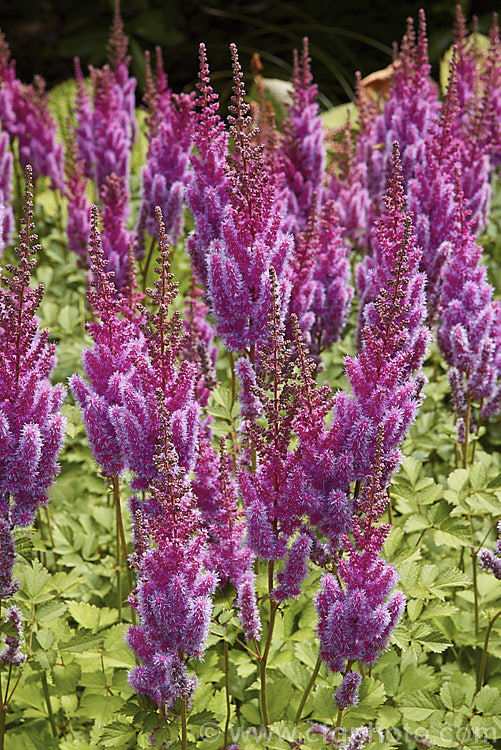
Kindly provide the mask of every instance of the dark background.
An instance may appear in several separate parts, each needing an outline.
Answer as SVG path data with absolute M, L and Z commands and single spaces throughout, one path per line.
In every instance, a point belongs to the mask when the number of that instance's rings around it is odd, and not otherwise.
M 407 16 L 417 17 L 418 8 L 424 7 L 428 21 L 431 60 L 435 65 L 450 43 L 456 3 L 443 1 L 387 3 L 380 1 L 354 0 L 339 2 L 328 0 L 305 0 L 297 2 L 284 2 L 280 0 L 205 0 L 122 0 L 122 14 L 131 42 L 132 70 L 138 79 L 141 91 L 144 78 L 143 50 L 161 44 L 171 87 L 177 91 L 193 88 L 197 70 L 197 49 L 200 41 L 206 41 L 214 83 L 224 96 L 229 90 L 229 62 L 228 43 L 237 42 L 243 67 L 248 74 L 251 54 L 258 50 L 265 66 L 263 75 L 287 79 L 290 74 L 291 50 L 300 45 L 303 35 L 309 35 L 315 80 L 319 84 L 322 106 L 327 108 L 351 97 L 355 70 L 365 75 L 388 64 L 391 58 L 391 44 L 402 37 Z M 41 73 L 50 87 L 72 76 L 72 59 L 75 54 L 81 57 L 85 72 L 87 64 L 101 65 L 105 59 L 105 48 L 113 12 L 113 0 L 0 0 L 0 25 L 6 36 L 17 64 L 18 76 L 25 81 L 30 81 L 34 73 Z M 488 32 L 494 0 L 466 0 L 462 4 L 469 21 L 474 13 L 479 17 L 480 31 Z

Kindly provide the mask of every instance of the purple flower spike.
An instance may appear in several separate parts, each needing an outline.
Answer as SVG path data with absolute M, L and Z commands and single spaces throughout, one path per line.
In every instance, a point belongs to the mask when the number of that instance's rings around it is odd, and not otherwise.
M 32 84 L 24 84 L 15 77 L 15 61 L 10 61 L 10 51 L 4 36 L 0 31 L 0 118 L 3 128 L 9 135 L 11 142 L 17 138 L 20 163 L 24 170 L 30 164 L 34 181 L 40 176 L 50 177 L 53 188 L 63 191 L 63 147 L 56 139 L 56 124 L 50 113 L 48 103 L 48 95 L 45 89 L 45 81 L 39 76 L 35 76 Z
M 234 78 L 233 94 L 228 121 L 235 146 L 232 156 L 226 161 L 227 138 L 217 114 L 217 103 L 209 83 L 204 47 L 201 51 L 200 104 L 204 109 L 195 128 L 194 143 L 200 153 L 193 160 L 194 175 L 188 201 L 195 220 L 195 233 L 191 235 L 189 246 L 195 271 L 205 288 L 216 322 L 216 331 L 230 351 L 244 351 L 266 337 L 268 314 L 271 302 L 270 270 L 275 269 L 280 291 L 280 314 L 283 319 L 287 310 L 290 286 L 288 268 L 293 239 L 281 230 L 282 221 L 277 205 L 277 188 L 261 146 L 253 144 L 253 132 L 249 133 L 250 119 L 236 47 L 232 44 L 231 49 Z M 209 179 L 212 187 L 203 193 L 203 205 L 200 191 Z M 210 122 L 213 132 L 207 130 Z
M 444 271 L 441 299 L 441 318 L 437 333 L 437 339 L 441 350 L 451 369 L 449 376 L 454 408 L 458 419 L 465 420 L 468 404 L 474 402 L 481 403 L 480 418 L 496 414 L 501 404 L 501 307 L 498 301 L 492 299 L 494 290 L 487 282 L 486 268 L 481 264 L 482 249 L 476 243 L 465 205 L 465 199 L 458 174 L 456 180 L 456 204 L 454 214 L 454 233 L 452 241 L 452 251 Z
M 52 386 L 48 378 L 56 362 L 54 345 L 48 343 L 49 332 L 39 330 L 36 312 L 43 295 L 43 287 L 30 288 L 31 273 L 35 264 L 34 254 L 40 249 L 34 231 L 32 193 L 32 170 L 27 166 L 24 212 L 19 239 L 19 247 L 15 250 L 19 265 L 8 267 L 9 275 L 2 275 L 0 290 L 0 330 L 2 334 L 2 349 L 0 355 L 0 431 L 2 438 L 0 453 L 0 518 L 9 528 L 31 524 L 39 507 L 47 503 L 47 495 L 58 469 L 57 458 L 64 439 L 65 419 L 59 412 L 66 392 L 61 385 Z M 8 534 L 4 525 L 3 535 Z
M 361 673 L 350 671 L 343 677 L 341 684 L 337 690 L 334 697 L 334 701 L 337 706 L 342 709 L 352 707 L 358 703 L 358 693 L 362 678 Z
M 5 636 L 6 649 L 0 655 L 0 661 L 6 664 L 10 664 L 15 666 L 19 666 L 25 662 L 27 657 L 21 650 L 24 643 L 23 626 L 23 618 L 21 612 L 16 606 L 12 606 L 7 611 L 5 618 L 5 622 L 11 623 L 17 632 L 16 636 Z
M 481 548 L 477 554 L 480 566 L 484 571 L 493 573 L 496 578 L 501 580 L 501 521 L 497 523 L 498 539 L 495 546 L 494 551 L 489 550 L 486 548 Z
M 183 228 L 185 195 L 186 188 L 190 181 L 189 168 L 193 126 L 192 112 L 194 104 L 193 96 L 185 94 L 175 95 L 168 86 L 164 71 L 160 48 L 157 47 L 156 81 L 153 80 L 148 52 L 146 54 L 147 74 L 149 85 L 145 100 L 149 108 L 149 145 L 146 166 L 142 169 L 141 207 L 138 225 L 138 252 L 144 254 L 144 230 L 153 237 L 157 237 L 157 224 L 155 214 L 155 206 L 161 208 L 170 242 L 175 244 L 182 233 Z
M 15 545 L 10 526 L 7 521 L 0 516 L 0 600 L 9 598 L 18 590 L 18 583 L 12 579 L 12 572 L 15 562 Z
M 381 558 L 376 550 L 358 551 L 352 548 L 348 559 L 340 562 L 338 570 L 339 578 L 344 584 L 342 589 L 337 578 L 330 574 L 324 576 L 315 603 L 318 616 L 318 634 L 320 641 L 320 655 L 331 671 L 343 671 L 348 661 L 358 661 L 370 667 L 376 662 L 380 652 L 387 647 L 391 633 L 400 618 L 405 605 L 405 598 L 401 592 L 392 592 L 397 580 L 396 571 Z M 349 683 L 346 687 L 346 695 L 354 686 Z M 341 698 L 346 697 L 343 689 Z
M 285 190 L 283 213 L 287 227 L 296 236 L 305 228 L 314 207 L 315 194 L 321 206 L 323 186 L 325 175 L 325 153 L 323 128 L 317 101 L 318 88 L 313 82 L 308 40 L 305 36 L 301 56 L 294 50 L 292 82 L 293 87 L 292 102 L 289 108 L 289 114 L 283 125 L 284 136 L 281 149 L 281 176 Z

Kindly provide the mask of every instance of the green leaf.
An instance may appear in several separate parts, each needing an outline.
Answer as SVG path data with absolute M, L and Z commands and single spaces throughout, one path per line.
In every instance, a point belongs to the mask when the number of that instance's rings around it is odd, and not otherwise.
M 71 615 L 80 625 L 95 632 L 106 627 L 115 622 L 117 618 L 117 614 L 116 610 L 105 607 L 98 608 L 94 605 L 82 602 L 69 602 L 68 608 Z
M 31 562 L 31 566 L 27 565 L 22 568 L 22 575 L 24 582 L 23 589 L 28 595 L 31 600 L 33 600 L 41 593 L 49 579 L 49 573 L 36 558 Z
M 82 669 L 77 663 L 71 663 L 64 666 L 56 665 L 53 668 L 52 673 L 54 684 L 59 695 L 71 693 L 74 693 L 80 680 Z
M 481 713 L 489 715 L 498 715 L 501 704 L 501 695 L 499 690 L 495 687 L 489 686 L 487 685 L 482 688 L 476 696 L 475 701 L 475 708 Z
M 459 684 L 452 682 L 447 682 L 442 687 L 440 691 L 440 696 L 446 708 L 452 710 L 456 710 L 464 707 L 466 713 L 465 700 L 465 692 Z

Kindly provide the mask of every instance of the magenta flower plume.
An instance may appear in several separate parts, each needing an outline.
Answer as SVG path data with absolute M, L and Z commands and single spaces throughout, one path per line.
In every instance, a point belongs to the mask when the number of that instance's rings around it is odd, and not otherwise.
M 10 523 L 4 518 L 0 516 L 0 600 L 9 598 L 18 590 L 18 582 L 12 579 L 12 574 L 15 561 L 15 543 L 12 535 Z
M 316 194 L 321 205 L 325 174 L 325 152 L 323 128 L 317 101 L 318 87 L 313 82 L 307 37 L 304 37 L 301 57 L 295 49 L 292 79 L 293 91 L 288 116 L 283 124 L 284 135 L 281 146 L 281 176 L 286 192 L 284 211 L 287 226 L 296 235 L 305 228 L 313 208 Z
M 45 81 L 39 76 L 35 76 L 32 84 L 24 84 L 15 77 L 15 61 L 10 61 L 10 51 L 4 36 L 0 31 L 0 118 L 3 128 L 9 135 L 11 143 L 17 138 L 19 158 L 23 170 L 30 163 L 35 181 L 40 176 L 50 177 L 53 188 L 63 191 L 63 150 L 56 138 L 56 125 L 49 111 L 47 94 L 45 90 Z
M 480 566 L 484 571 L 493 573 L 496 578 L 501 580 L 501 521 L 499 521 L 497 525 L 498 537 L 495 547 L 493 551 L 486 548 L 481 548 L 477 554 Z
M 243 428 L 253 448 L 256 458 L 256 469 L 241 468 L 238 478 L 247 518 L 247 544 L 259 558 L 266 560 L 283 560 L 284 566 L 277 574 L 277 585 L 271 595 L 278 601 L 300 595 L 300 586 L 308 571 L 307 563 L 315 541 L 305 520 L 312 511 L 310 506 L 314 500 L 306 482 L 306 471 L 302 464 L 302 450 L 292 447 L 294 438 L 313 434 L 331 407 L 330 392 L 327 387 L 316 387 L 312 375 L 314 364 L 307 356 L 305 346 L 296 325 L 294 346 L 286 340 L 274 304 L 269 323 L 269 343 L 258 348 L 258 364 L 254 368 L 245 358 L 237 361 L 237 371 L 241 379 L 243 392 L 249 389 L 259 408 L 250 408 L 249 396 L 244 397 L 246 419 Z
M 7 275 L 2 275 L 0 290 L 0 330 L 2 334 L 2 349 L 0 355 L 0 429 L 2 437 L 2 446 L 0 450 L 0 517 L 12 526 L 26 526 L 32 523 L 39 506 L 47 504 L 47 494 L 58 469 L 57 458 L 65 436 L 65 421 L 60 410 L 66 391 L 61 385 L 51 386 L 49 376 L 55 364 L 55 346 L 48 343 L 49 332 L 39 330 L 36 312 L 43 295 L 43 287 L 30 288 L 31 273 L 36 262 L 34 256 L 39 249 L 33 223 L 32 182 L 32 170 L 27 166 L 24 212 L 16 255 L 18 259 L 18 266 L 7 265 Z
M 458 57 L 454 49 L 450 70 L 450 74 L 446 96 L 439 117 L 433 124 L 425 140 L 420 159 L 408 184 L 408 206 L 413 215 L 417 241 L 422 250 L 421 268 L 428 276 L 427 298 L 430 321 L 434 321 L 437 316 L 444 265 L 451 250 L 451 242 L 453 235 L 454 189 L 454 175 L 463 144 L 455 135 L 456 130 L 455 123 L 459 113 L 458 92 Z
M 171 708 L 178 697 L 191 699 L 196 683 L 195 677 L 188 675 L 186 663 L 188 659 L 202 656 L 209 627 L 212 610 L 211 596 L 217 583 L 217 575 L 205 571 L 206 540 L 185 470 L 178 464 L 177 457 L 169 436 L 170 417 L 160 400 L 161 427 L 155 460 L 158 477 L 152 482 L 149 512 L 142 519 L 143 531 L 149 535 L 149 548 L 138 558 L 138 585 L 133 603 L 140 617 L 140 624 L 129 629 L 127 642 L 142 663 L 128 674 L 130 685 L 137 692 L 147 695 L 159 706 Z
M 104 257 L 108 259 L 108 269 L 115 273 L 115 284 L 118 290 L 122 289 L 127 280 L 129 247 L 133 246 L 133 233 L 125 227 L 129 211 L 127 187 L 124 180 L 113 173 L 106 177 L 102 187 L 101 194 L 103 205 L 102 213 L 103 223 L 101 234 L 101 240 Z
M 9 243 L 14 226 L 14 218 L 12 206 L 12 187 L 13 165 L 13 156 L 9 149 L 9 138 L 7 132 L 0 132 L 0 257 L 5 246 Z
M 185 94 L 175 95 L 168 86 L 167 78 L 164 72 L 160 48 L 157 47 L 156 80 L 151 73 L 148 53 L 146 59 L 150 88 L 146 99 L 149 109 L 149 145 L 146 166 L 142 169 L 141 207 L 138 225 L 138 249 L 141 255 L 144 251 L 144 230 L 154 238 L 157 234 L 157 224 L 155 216 L 155 206 L 161 208 L 170 242 L 176 244 L 183 231 L 186 186 L 190 180 L 190 154 L 192 142 L 193 121 L 192 112 L 194 104 L 193 96 Z
M 123 453 L 126 467 L 134 473 L 133 488 L 139 490 L 147 490 L 157 473 L 154 461 L 155 449 L 160 429 L 160 417 L 158 409 L 158 391 L 162 394 L 164 406 L 171 418 L 170 429 L 173 443 L 181 466 L 187 471 L 191 471 L 195 466 L 198 434 L 201 426 L 199 414 L 200 408 L 194 399 L 199 373 L 198 365 L 185 359 L 179 362 L 183 346 L 182 327 L 179 312 L 169 314 L 169 306 L 177 294 L 177 287 L 172 281 L 168 240 L 160 211 L 158 208 L 160 261 L 156 271 L 159 277 L 155 283 L 155 289 L 147 289 L 154 312 L 142 310 L 146 322 L 141 328 L 146 346 L 141 355 L 135 359 L 133 377 L 121 376 L 117 384 L 121 400 L 110 409 L 110 417 Z
M 395 162 L 382 217 L 376 225 L 374 242 L 377 264 L 367 264 L 362 294 L 363 314 L 363 326 L 361 333 L 362 351 L 356 358 L 346 357 L 346 372 L 353 390 L 352 398 L 340 393 L 337 399 L 327 444 L 334 453 L 338 487 L 346 491 L 349 482 L 365 477 L 373 459 L 379 425 L 383 426 L 385 455 L 395 469 L 399 461 L 398 448 L 417 412 L 423 383 L 421 375 L 416 375 L 424 359 L 429 339 L 429 332 L 424 324 L 426 309 L 424 292 L 425 278 L 419 270 L 420 252 L 415 243 L 410 217 L 404 210 L 405 198 L 402 188 L 398 149 L 395 149 Z
M 198 95 L 195 103 L 196 107 L 193 143 L 195 150 L 191 157 L 193 179 L 187 189 L 187 201 L 195 223 L 195 228 L 188 238 L 187 245 L 191 257 L 192 265 L 198 281 L 205 290 L 207 286 L 207 275 L 206 252 L 212 241 L 220 236 L 221 223 L 230 207 L 229 180 L 226 171 L 226 159 L 229 139 L 223 121 L 218 113 L 219 105 L 218 97 L 211 86 L 205 46 L 201 43 L 199 54 L 200 63 L 199 78 L 197 85 Z
M 319 215 L 314 209 L 306 228 L 298 237 L 291 266 L 293 281 L 291 289 L 290 312 L 296 315 L 303 335 L 309 346 L 310 351 L 315 355 L 328 348 L 339 338 L 346 321 L 353 292 L 348 283 L 350 270 L 347 254 L 347 245 L 342 236 L 342 230 L 338 223 L 334 202 L 329 200 L 324 204 Z
M 425 14 L 420 10 L 418 35 L 416 39 L 413 23 L 409 18 L 407 31 L 403 38 L 400 51 L 393 65 L 393 79 L 388 98 L 381 113 L 374 118 L 363 122 L 359 133 L 356 151 L 349 173 L 349 178 L 341 190 L 334 180 L 335 195 L 339 193 L 341 222 L 345 224 L 349 235 L 371 251 L 370 236 L 365 230 L 371 227 L 379 213 L 380 202 L 386 188 L 387 179 L 392 170 L 393 145 L 396 140 L 400 149 L 404 189 L 413 176 L 415 168 L 420 161 L 424 140 L 439 110 L 438 91 L 430 76 L 430 65 L 428 59 Z
M 190 289 L 183 319 L 183 325 L 185 336 L 185 341 L 182 354 L 184 358 L 196 364 L 198 369 L 198 380 L 196 388 L 196 400 L 202 407 L 206 406 L 211 391 L 216 385 L 215 371 L 217 356 L 217 348 L 213 340 L 214 334 L 213 328 L 207 318 L 209 307 L 201 300 L 202 290 L 193 283 Z
M 23 624 L 23 616 L 19 609 L 15 606 L 11 606 L 7 611 L 5 617 L 5 622 L 12 624 L 17 635 L 5 636 L 4 640 L 6 648 L 0 655 L 0 662 L 16 666 L 19 666 L 25 662 L 27 657 L 21 650 L 24 643 Z
M 397 580 L 396 571 L 378 555 L 377 550 L 371 549 L 358 550 L 351 546 L 348 558 L 340 561 L 338 568 L 338 577 L 328 573 L 323 577 L 320 591 L 316 597 L 315 604 L 318 616 L 318 634 L 320 641 L 320 655 L 332 671 L 345 671 L 347 663 L 357 661 L 366 666 L 373 666 L 382 650 L 387 647 L 391 633 L 399 619 L 405 606 L 405 598 L 401 592 L 392 592 Z M 350 682 L 339 689 L 335 699 L 343 702 L 351 698 L 356 698 L 355 678 L 350 678 Z
M 360 673 L 352 671 L 348 671 L 343 677 L 341 684 L 335 694 L 334 701 L 337 706 L 342 709 L 352 707 L 358 703 L 358 693 L 362 677 Z
M 222 590 L 229 581 L 234 585 L 237 593 L 236 602 L 242 626 L 247 639 L 259 639 L 261 634 L 261 625 L 253 569 L 254 555 L 251 549 L 246 546 L 246 523 L 238 504 L 238 493 L 236 484 L 230 473 L 229 458 L 225 452 L 225 442 L 221 440 L 219 456 L 212 446 L 208 434 L 200 436 L 199 449 L 192 488 L 197 500 L 197 506 L 200 512 L 203 526 L 207 533 L 207 550 L 204 564 L 207 570 L 213 571 L 218 577 L 218 585 Z
M 77 83 L 76 110 L 76 131 L 79 154 L 85 163 L 85 172 L 88 177 L 93 179 L 100 197 L 107 176 L 114 174 L 123 181 L 128 196 L 131 149 L 137 133 L 137 127 L 135 119 L 135 78 L 129 76 L 129 60 L 127 53 L 128 40 L 124 32 L 117 1 L 115 7 L 115 14 L 108 47 L 109 64 L 100 69 L 90 68 L 91 94 L 87 90 L 83 78 L 79 60 L 75 57 L 75 75 Z
M 244 351 L 266 337 L 268 316 L 271 304 L 270 269 L 275 272 L 280 295 L 279 313 L 282 320 L 287 310 L 290 286 L 288 268 L 293 239 L 281 230 L 282 220 L 276 204 L 276 186 L 263 158 L 262 147 L 252 145 L 252 134 L 248 132 L 250 126 L 249 107 L 244 100 L 245 93 L 236 47 L 231 45 L 234 81 L 229 120 L 231 134 L 235 145 L 228 169 L 231 187 L 231 209 L 221 223 L 220 237 L 212 242 L 207 253 L 207 289 L 212 311 L 216 320 L 216 330 L 229 350 Z
M 466 212 L 464 195 L 457 176 L 453 247 L 445 268 L 441 299 L 441 312 L 437 338 L 441 350 L 450 367 L 449 378 L 454 409 L 459 420 L 468 420 L 470 430 L 473 426 L 469 413 L 473 401 L 480 406 L 479 419 L 498 413 L 501 403 L 501 308 L 498 301 L 493 300 L 493 290 L 487 281 L 486 269 L 481 263 L 482 248 L 476 244 L 474 234 Z
M 232 101 L 228 120 L 234 144 L 234 152 L 227 162 L 226 155 L 227 137 L 217 113 L 217 100 L 210 87 L 204 48 L 201 48 L 201 67 L 198 105 L 204 108 L 195 129 L 194 143 L 199 153 L 193 159 L 193 185 L 188 192 L 189 204 L 193 214 L 196 228 L 188 243 L 195 272 L 205 289 L 216 323 L 215 330 L 230 351 L 242 351 L 254 345 L 266 335 L 268 314 L 271 301 L 269 270 L 275 268 L 281 295 L 281 316 L 285 316 L 289 293 L 288 264 L 293 240 L 281 230 L 282 220 L 278 209 L 276 182 L 263 155 L 262 146 L 255 145 L 250 125 L 249 106 L 244 99 L 245 94 L 236 47 L 231 45 L 234 80 Z M 212 187 L 202 192 L 209 179 Z
M 84 161 L 79 157 L 76 142 L 70 129 L 66 163 L 66 193 L 68 201 L 68 218 L 67 223 L 68 249 L 78 255 L 83 265 L 87 266 L 88 249 L 90 234 L 90 219 L 91 207 L 86 195 L 87 180 L 84 170 Z
M 94 346 L 84 351 L 82 356 L 84 371 L 88 381 L 78 375 L 70 377 L 70 387 L 81 410 L 88 437 L 94 456 L 104 475 L 109 477 L 120 474 L 125 466 L 122 447 L 117 437 L 111 418 L 111 407 L 123 404 L 124 383 L 133 384 L 138 378 L 136 363 L 146 358 L 146 342 L 139 328 L 140 316 L 121 315 L 123 303 L 118 296 L 116 287 L 113 281 L 114 273 L 107 270 L 108 264 L 104 256 L 97 227 L 98 217 L 95 207 L 92 216 L 91 236 L 89 254 L 93 276 L 88 294 L 89 303 L 96 320 L 88 325 L 88 330 L 94 341 Z

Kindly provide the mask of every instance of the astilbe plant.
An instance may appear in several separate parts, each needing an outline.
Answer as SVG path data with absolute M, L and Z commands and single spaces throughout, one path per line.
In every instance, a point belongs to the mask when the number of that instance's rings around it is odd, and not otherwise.
M 124 458 L 126 468 L 134 473 L 133 488 L 146 491 L 157 474 L 154 459 L 156 446 L 161 425 L 158 407 L 158 391 L 162 394 L 163 408 L 170 416 L 170 427 L 171 439 L 181 465 L 188 473 L 194 468 L 198 435 L 200 428 L 200 408 L 194 399 L 198 378 L 198 369 L 196 364 L 186 359 L 179 361 L 183 345 L 181 320 L 179 312 L 170 313 L 169 308 L 177 293 L 177 285 L 172 282 L 173 277 L 170 271 L 170 256 L 168 240 L 160 209 L 157 210 L 160 258 L 156 271 L 158 276 L 153 289 L 147 289 L 153 311 L 142 309 L 144 321 L 141 327 L 145 348 L 141 356 L 135 358 L 133 377 L 119 376 L 117 384 L 121 401 L 112 407 L 110 415 Z
M 88 179 L 85 175 L 85 163 L 79 156 L 76 142 L 73 131 L 69 130 L 66 156 L 65 183 L 65 189 L 68 201 L 67 207 L 68 215 L 66 228 L 68 239 L 68 249 L 78 255 L 81 265 L 87 265 L 88 251 L 90 236 L 90 222 L 91 206 L 86 195 Z
M 65 421 L 59 410 L 66 394 L 63 386 L 50 384 L 49 377 L 56 363 L 54 344 L 49 344 L 49 331 L 40 331 L 35 313 L 43 297 L 43 286 L 31 289 L 29 285 L 35 261 L 34 256 L 40 248 L 34 233 L 31 170 L 28 165 L 26 172 L 26 188 L 24 210 L 17 250 L 18 266 L 6 265 L 7 275 L 3 275 L 0 302 L 0 325 L 2 333 L 2 343 L 0 375 L 0 418 L 2 441 L 2 462 L 0 486 L 0 515 L 13 525 L 26 526 L 32 523 L 37 509 L 47 503 L 47 493 L 57 471 L 57 457 L 64 438 Z
M 408 19 L 407 31 L 403 38 L 399 52 L 393 64 L 393 75 L 388 97 L 380 113 L 365 118 L 362 110 L 362 124 L 357 141 L 356 151 L 343 188 L 334 182 L 335 195 L 342 203 L 340 213 L 347 226 L 348 235 L 357 239 L 365 250 L 371 251 L 370 230 L 379 212 L 380 202 L 386 188 L 386 183 L 391 170 L 393 143 L 398 140 L 401 155 L 404 189 L 419 163 L 424 140 L 439 108 L 438 90 L 430 75 L 431 67 L 428 58 L 426 28 L 424 11 L 420 11 L 417 40 L 412 19 Z
M 127 54 L 128 39 L 125 34 L 117 0 L 115 7 L 115 15 L 108 50 L 108 64 L 101 69 L 90 68 L 91 93 L 87 90 L 78 58 L 75 58 L 75 75 L 77 83 L 76 110 L 76 132 L 79 155 L 84 161 L 86 175 L 94 180 L 99 197 L 107 176 L 114 174 L 122 181 L 127 192 L 129 188 L 130 156 L 137 129 L 135 118 L 135 94 L 136 80 L 129 75 L 129 58 Z
M 45 82 L 41 76 L 35 76 L 32 84 L 23 84 L 16 76 L 14 60 L 10 60 L 10 51 L 4 36 L 0 31 L 0 116 L 3 130 L 9 134 L 11 144 L 17 138 L 20 165 L 23 169 L 30 163 L 35 181 L 40 176 L 49 177 L 54 189 L 63 190 L 63 150 L 56 138 L 56 125 L 49 111 L 47 94 L 45 90 Z
M 186 472 L 179 464 L 169 434 L 170 416 L 162 405 L 162 394 L 158 393 L 161 425 L 155 456 L 157 474 L 150 487 L 155 513 L 145 514 L 136 509 L 135 522 L 141 529 L 136 529 L 136 537 L 143 539 L 143 549 L 136 549 L 135 561 L 139 583 L 132 602 L 140 617 L 139 625 L 130 627 L 126 640 L 142 664 L 129 672 L 129 682 L 135 691 L 147 695 L 164 711 L 172 709 L 177 698 L 182 698 L 182 743 L 186 748 L 186 710 L 191 700 L 196 683 L 195 678 L 187 674 L 186 663 L 189 658 L 202 657 L 212 611 L 211 597 L 217 582 L 217 575 L 205 571 L 204 564 L 206 538 Z
M 183 232 L 185 198 L 186 188 L 190 180 L 190 154 L 192 143 L 193 118 L 191 114 L 193 109 L 194 99 L 193 94 L 174 94 L 169 87 L 162 60 L 161 50 L 157 46 L 155 72 L 153 76 L 148 52 L 146 55 L 147 91 L 144 98 L 148 108 L 148 138 L 149 142 L 146 166 L 142 169 L 141 206 L 137 232 L 137 251 L 140 255 L 144 253 L 144 232 L 146 231 L 154 238 L 157 234 L 157 224 L 155 214 L 155 206 L 161 208 L 170 242 L 175 244 Z
M 493 289 L 487 281 L 486 268 L 481 265 L 482 249 L 476 242 L 466 207 L 459 175 L 456 177 L 456 205 L 454 213 L 454 237 L 452 241 L 452 250 L 445 268 L 441 298 L 440 322 L 437 332 L 437 341 L 450 368 L 448 375 L 451 388 L 452 403 L 458 422 L 458 438 L 463 444 L 463 462 L 467 464 L 469 432 L 478 429 L 480 421 L 497 413 L 501 405 L 501 308 L 499 302 L 493 299 Z M 475 425 L 474 406 L 479 407 Z
M 348 284 L 350 272 L 348 257 L 348 246 L 342 235 L 342 229 L 339 224 L 334 202 L 328 199 L 320 209 L 314 206 L 307 225 L 297 238 L 291 264 L 291 288 L 290 313 L 296 316 L 303 335 L 312 354 L 317 356 L 339 339 L 347 318 L 354 289 Z
M 393 172 L 386 200 L 386 209 L 375 227 L 383 262 L 372 274 L 371 281 L 377 297 L 364 305 L 364 326 L 361 333 L 362 350 L 356 358 L 347 357 L 345 367 L 354 395 L 338 394 L 335 400 L 331 425 L 319 442 L 304 445 L 306 465 L 311 466 L 310 480 L 321 501 L 313 520 L 328 540 L 327 559 L 333 562 L 339 578 L 329 572 L 324 576 L 316 599 L 320 653 L 330 669 L 343 673 L 343 682 L 335 698 L 339 708 L 338 721 L 349 701 L 355 702 L 358 678 L 351 675 L 354 661 L 371 665 L 386 646 L 390 635 L 403 610 L 404 598 L 399 592 L 391 593 L 397 580 L 396 572 L 379 555 L 389 527 L 375 525 L 387 503 L 385 489 L 400 460 L 399 446 L 417 413 L 425 377 L 419 373 L 430 335 L 424 324 L 426 313 L 423 274 L 419 272 L 420 252 L 416 246 L 409 215 L 405 213 L 398 150 L 395 148 Z M 350 485 L 355 482 L 354 496 L 350 499 Z M 343 547 L 348 557 L 338 557 Z M 351 530 L 353 542 L 347 537 Z
M 501 521 L 497 523 L 498 539 L 493 551 L 486 548 L 481 548 L 477 554 L 477 557 L 481 568 L 487 572 L 491 572 L 496 578 L 501 580 Z
M 276 184 L 263 157 L 262 147 L 252 145 L 252 135 L 248 132 L 250 127 L 249 105 L 245 104 L 241 70 L 238 60 L 236 48 L 233 44 L 231 48 L 234 81 L 229 120 L 230 132 L 234 142 L 234 150 L 228 164 L 219 160 L 219 174 L 221 178 L 217 192 L 219 214 L 209 234 L 206 216 L 202 215 L 194 198 L 199 194 L 200 186 L 189 191 L 189 202 L 194 216 L 196 229 L 189 246 L 195 271 L 204 285 L 216 323 L 215 330 L 230 351 L 242 351 L 252 347 L 266 336 L 268 314 L 271 302 L 269 272 L 272 267 L 277 275 L 280 292 L 281 316 L 286 315 L 289 293 L 288 265 L 293 240 L 281 230 L 282 219 L 276 204 L 277 191 Z M 200 152 L 194 164 L 193 183 L 197 184 L 200 178 L 205 182 L 207 166 L 223 155 L 222 148 L 226 143 L 220 122 L 216 126 L 215 100 L 209 86 L 204 51 L 202 50 L 200 88 L 201 104 L 206 103 L 209 108 L 208 114 L 200 116 L 200 131 L 195 127 L 195 144 Z M 216 143 L 207 132 L 207 117 L 213 118 L 217 137 Z M 199 243 L 199 220 L 204 236 L 211 242 L 203 248 Z M 217 172 L 211 179 L 217 184 Z M 208 162 L 204 161 L 206 150 Z
M 58 471 L 57 457 L 64 441 L 65 420 L 60 411 L 66 390 L 60 385 L 52 386 L 49 377 L 56 363 L 55 345 L 48 342 L 49 332 L 40 330 L 36 313 L 43 295 L 43 287 L 29 288 L 36 254 L 40 250 L 34 230 L 32 192 L 32 171 L 29 165 L 26 169 L 26 184 L 24 206 L 18 247 L 14 250 L 18 260 L 17 265 L 6 265 L 7 273 L 2 275 L 0 289 L 0 329 L 2 345 L 0 360 L 0 604 L 15 593 L 18 585 L 12 576 L 15 559 L 14 529 L 32 524 L 38 509 L 47 504 L 49 489 Z M 0 655 L 0 665 L 20 666 L 26 658 L 21 651 L 23 640 L 22 615 L 15 605 L 5 611 L 5 621 L 13 626 L 15 634 L 5 635 L 5 648 Z M 2 697 L 2 713 L 8 709 L 8 697 L 6 692 Z
M 282 126 L 283 135 L 280 144 L 278 165 L 283 193 L 281 197 L 282 209 L 286 228 L 297 236 L 306 226 L 316 202 L 321 207 L 323 200 L 323 194 L 325 175 L 325 159 L 324 132 L 317 102 L 318 88 L 313 82 L 308 40 L 305 36 L 301 56 L 295 49 L 294 54 L 292 80 L 292 99 L 287 117 Z
M 107 270 L 107 263 L 103 255 L 98 229 L 98 213 L 93 208 L 89 255 L 93 277 L 88 294 L 89 305 L 96 319 L 87 326 L 95 346 L 84 351 L 82 357 L 83 367 L 87 380 L 76 374 L 70 378 L 70 387 L 80 407 L 88 438 L 95 458 L 105 476 L 112 477 L 120 474 L 125 466 L 122 446 L 119 441 L 111 417 L 112 406 L 123 403 L 123 381 L 130 382 L 136 378 L 136 362 L 145 357 L 146 343 L 139 327 L 140 314 L 123 315 L 124 300 L 118 296 L 113 272 Z
M 9 149 L 9 138 L 7 133 L 0 130 L 0 236 L 0 257 L 5 247 L 10 241 L 11 234 L 14 228 L 14 216 L 11 202 L 12 194 L 13 156 Z

